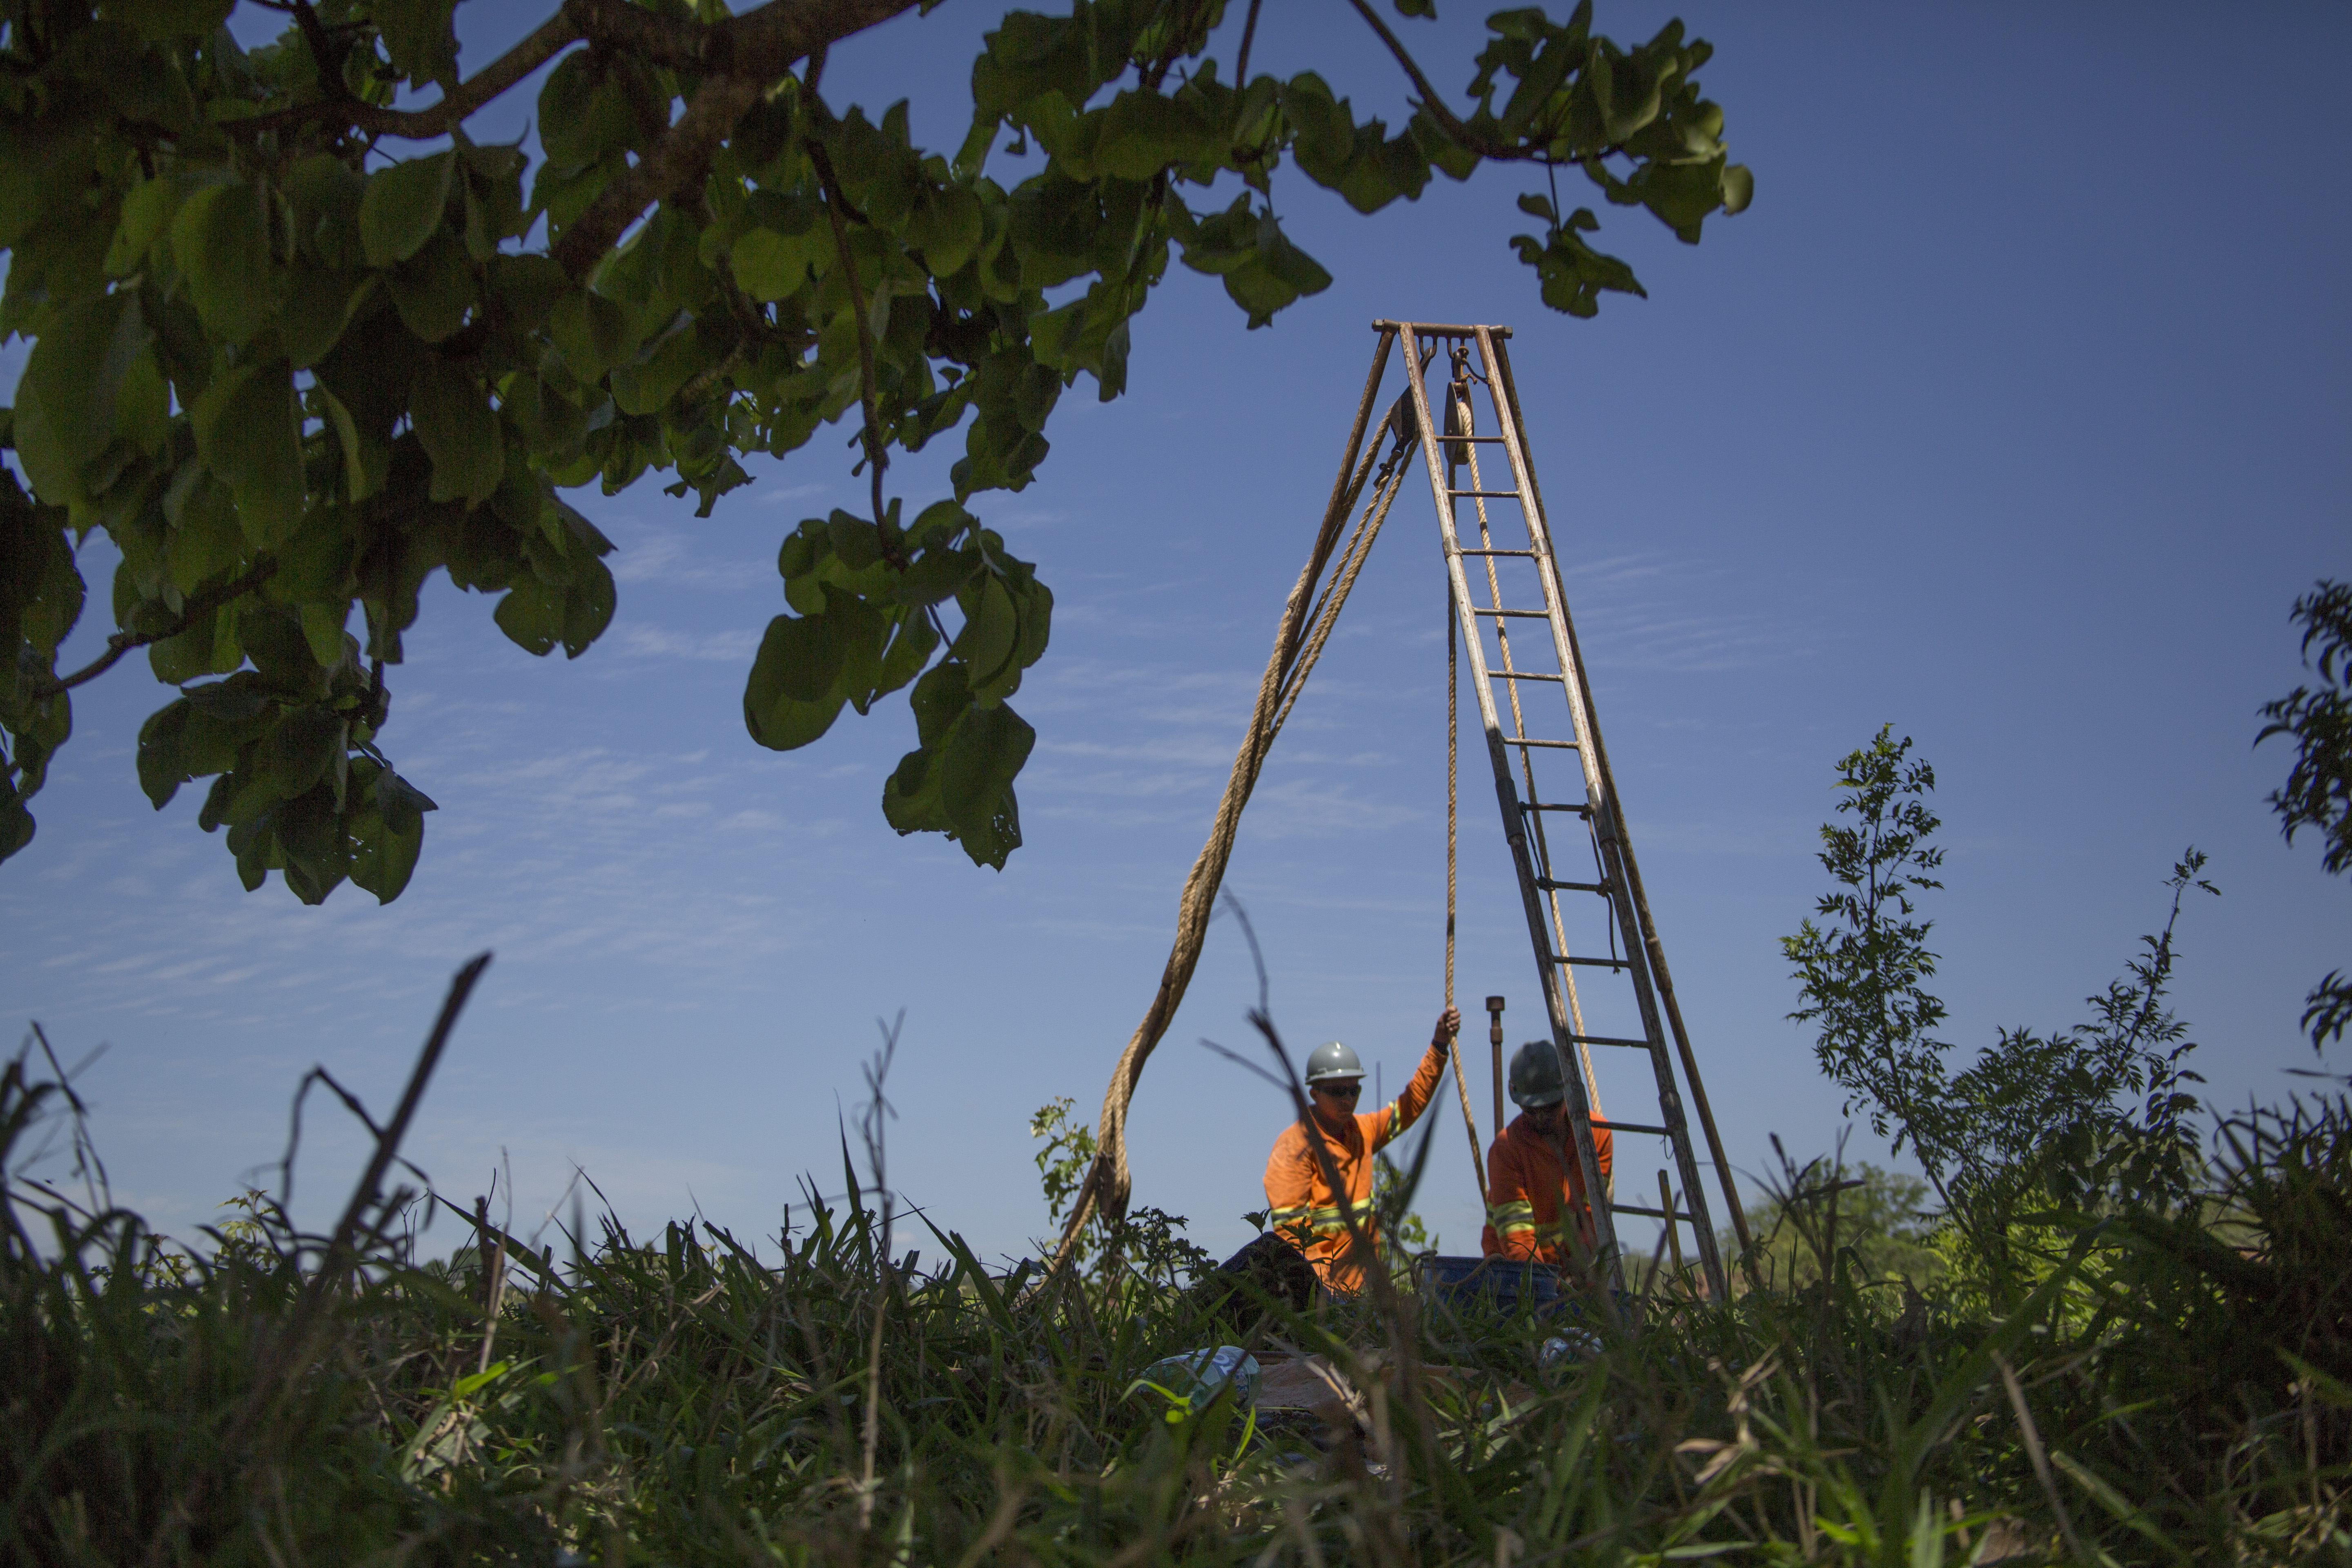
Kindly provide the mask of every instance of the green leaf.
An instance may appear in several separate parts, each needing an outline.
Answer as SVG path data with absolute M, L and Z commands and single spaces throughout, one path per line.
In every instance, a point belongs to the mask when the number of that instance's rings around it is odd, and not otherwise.
M 329 353 L 340 340 L 354 310 L 374 286 L 374 279 L 368 274 L 334 271 L 310 266 L 298 266 L 291 274 L 285 309 L 278 324 L 278 336 L 296 369 L 307 369 Z
M 1727 216 L 1745 211 L 1752 201 L 1754 190 L 1753 174 L 1746 165 L 1733 164 L 1724 169 L 1722 182 L 1722 210 Z
M 246 343 L 276 312 L 278 274 L 271 253 L 268 219 L 262 189 L 255 183 L 242 181 L 201 188 L 182 204 L 170 227 L 172 248 L 190 298 L 207 333 L 229 344 Z
M 329 153 L 316 153 L 293 160 L 282 172 L 282 188 L 289 207 L 295 260 L 308 260 L 338 271 L 356 270 L 367 265 L 359 233 L 358 215 L 367 184 L 365 174 Z
M 299 416 L 289 366 L 283 361 L 240 365 L 215 379 L 191 410 L 196 445 L 204 462 L 234 493 L 244 536 L 254 548 L 270 549 L 290 537 L 304 510 L 305 487 L 299 440 Z
M 305 793 L 327 775 L 338 757 L 346 754 L 346 725 L 337 714 L 317 708 L 299 708 L 286 714 L 255 748 L 252 780 L 246 787 L 263 789 L 278 799 L 289 799 Z
M 549 317 L 549 331 L 573 374 L 584 382 L 594 383 L 633 351 L 626 313 L 618 303 L 593 290 L 572 289 L 558 299 Z
M 591 50 L 567 54 L 550 75 L 538 98 L 538 122 L 541 147 L 549 167 L 559 172 L 580 171 L 626 150 L 636 138 L 636 127 L 628 92 L 611 59 L 599 60 Z
M 435 803 L 389 768 L 362 758 L 352 761 L 350 797 L 355 805 L 344 816 L 343 827 L 348 838 L 348 873 L 352 883 L 376 895 L 380 903 L 391 903 L 406 887 L 421 853 L 424 813 L 437 809 Z
M 159 812 L 175 795 L 181 784 L 191 776 L 183 754 L 183 745 L 192 708 L 184 697 L 154 712 L 143 724 L 138 737 L 136 761 L 141 787 Z
M 1588 208 L 1579 208 L 1543 242 L 1530 236 L 1513 236 L 1512 243 L 1524 262 L 1538 270 L 1544 303 L 1572 316 L 1587 319 L 1597 314 L 1599 296 L 1602 291 L 1622 291 L 1647 298 L 1631 268 L 1620 259 L 1596 251 L 1583 242 L 1579 233 L 1597 230 L 1598 221 Z
M 567 587 L 563 607 L 562 637 L 568 658 L 577 658 L 601 635 L 609 624 L 616 605 L 615 585 L 610 572 L 601 561 L 590 560 L 582 565 Z
M 28 845 L 35 836 L 37 826 L 35 819 L 23 804 L 23 795 L 15 783 L 5 774 L 0 774 L 0 860 L 5 860 Z
M 151 458 L 160 458 L 171 437 L 170 391 L 152 353 L 142 353 L 134 357 L 125 370 L 116 397 L 116 435 L 119 442 Z
M 917 682 L 909 701 L 918 721 L 919 749 L 906 754 L 885 784 L 882 804 L 886 819 L 900 834 L 935 830 L 960 841 L 977 864 L 1001 865 L 1019 839 L 1017 811 L 1009 784 L 1034 737 L 1023 738 L 1028 727 L 1003 707 L 983 708 L 974 704 L 962 663 L 951 659 L 931 668 Z
M 983 575 L 962 598 L 967 621 L 950 651 L 971 670 L 973 688 L 979 691 L 1002 674 L 1011 657 L 1019 633 L 1019 613 L 1006 584 L 993 574 Z
M 886 783 L 883 804 L 886 818 L 898 832 L 940 831 L 960 843 L 975 864 L 1000 868 L 1021 840 L 1016 797 L 1012 784 L 1034 744 L 1034 731 L 1006 705 L 982 706 L 965 702 L 940 732 L 924 734 L 924 747 L 908 754 Z M 955 665 L 941 665 L 919 682 L 914 700 L 920 732 L 933 728 L 924 718 L 928 707 L 935 725 L 940 710 L 954 704 L 961 680 Z
M 52 672 L 56 649 L 79 619 L 87 592 L 62 525 L 63 513 L 37 508 L 10 478 L 0 478 L 0 648 L 10 652 L 0 663 L 0 711 L 21 736 L 31 716 L 22 703 L 21 681 L 27 674 Z M 62 717 L 63 693 L 57 698 Z
M 348 500 L 355 504 L 366 499 L 373 490 L 365 452 L 353 418 L 344 403 L 321 381 L 316 386 L 342 458 Z
M 930 669 L 918 681 L 908 702 L 917 721 L 919 743 L 926 750 L 937 749 L 958 719 L 971 706 L 967 666 L 951 659 Z
M 793 750 L 815 741 L 828 730 L 845 704 L 845 696 L 835 689 L 843 660 L 829 616 L 778 616 L 770 622 L 748 678 L 743 700 L 746 727 L 755 742 L 777 751 Z
M 1106 111 L 1091 160 L 1096 174 L 1137 181 L 1150 180 L 1168 166 L 1193 163 L 1212 158 L 1217 152 L 1213 127 L 1189 103 L 1147 89 L 1121 91 Z
M 184 183 L 169 178 L 145 180 L 133 186 L 124 199 L 121 213 L 103 265 L 110 276 L 123 277 L 139 270 L 147 264 L 149 254 L 176 213 L 186 192 Z
M 611 373 L 611 388 L 615 404 L 624 415 L 641 416 L 659 413 L 680 386 L 698 372 L 709 366 L 717 356 L 689 323 L 667 335 L 642 362 L 618 367 Z
M 992 707 L 974 707 L 961 717 L 940 753 L 942 804 L 975 861 L 1002 868 L 1007 854 L 1021 842 L 1011 787 L 1034 742 L 1034 731 L 1008 706 L 1001 703 Z
M 338 604 L 307 600 L 297 606 L 301 630 L 313 658 L 321 668 L 333 668 L 341 662 L 349 651 L 346 628 L 351 606 L 347 599 Z
M 236 668 L 245 656 L 237 634 L 236 606 L 227 606 L 199 616 L 184 632 L 148 646 L 149 663 L 158 680 L 177 686 L 206 673 L 224 673 Z
M 892 623 L 882 611 L 852 593 L 828 592 L 825 615 L 833 647 L 840 652 L 839 667 L 829 694 L 841 696 L 862 715 L 866 712 L 880 686 L 882 658 Z
M 15 433 L 16 447 L 36 493 L 51 505 L 67 505 L 83 499 L 82 465 L 103 451 L 114 437 L 119 397 L 131 364 L 145 352 L 152 337 L 134 293 L 116 292 L 99 296 L 64 311 L 35 344 L 20 380 Z
M 533 575 L 526 575 L 513 584 L 494 610 L 494 621 L 512 641 L 535 656 L 544 657 L 562 639 L 564 626 L 564 595 L 561 585 L 549 584 Z
M 456 153 L 446 152 L 397 163 L 371 175 L 360 208 L 360 233 L 364 254 L 370 266 L 389 268 L 412 258 L 442 226 L 456 166 Z
M 497 489 L 505 469 L 505 446 L 499 425 L 483 389 L 464 368 L 446 361 L 427 360 L 420 368 L 412 385 L 410 409 L 415 429 L 432 462 L 431 500 L 463 500 L 478 506 Z
M 247 546 L 231 491 L 199 465 L 191 464 L 184 471 L 191 479 L 184 500 L 178 506 L 166 552 L 171 581 L 184 595 L 206 582 L 232 571 L 243 561 Z M 173 509 L 167 497 L 167 513 Z
M 436 233 L 416 255 L 383 278 L 403 325 L 425 342 L 441 342 L 462 328 L 477 300 L 476 275 L 463 245 L 448 233 Z
M 949 278 L 961 270 L 979 248 L 984 234 L 984 217 L 980 200 L 963 186 L 952 185 L 924 191 L 907 224 L 907 244 L 921 254 L 926 266 L 936 278 Z
M 236 0 L 106 0 L 102 14 L 127 26 L 143 40 L 157 41 L 177 38 L 205 38 L 224 24 Z
M 379 32 L 396 74 L 417 85 L 454 79 L 458 47 L 451 24 L 456 0 L 374 0 L 373 10 Z
M 898 689 L 919 674 L 939 645 L 939 637 L 926 616 L 912 613 L 901 620 L 886 653 L 879 661 L 867 701 Z M 866 711 L 866 704 L 859 704 L 861 712 Z
M 736 239 L 728 261 L 739 287 L 751 298 L 764 302 L 790 298 L 806 284 L 813 263 L 831 249 L 831 234 L 813 228 L 803 235 L 784 235 L 767 228 L 752 228 Z

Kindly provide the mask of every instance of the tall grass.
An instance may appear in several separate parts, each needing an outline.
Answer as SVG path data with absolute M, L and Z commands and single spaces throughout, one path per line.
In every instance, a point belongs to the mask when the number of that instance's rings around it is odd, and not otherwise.
M 885 1214 L 845 1148 L 840 1197 L 806 1185 L 781 1234 L 749 1243 L 706 1223 L 637 1237 L 608 1215 L 537 1248 L 472 1208 L 379 1184 L 394 1164 L 389 1139 L 338 1232 L 307 1236 L 266 1198 L 190 1252 L 164 1242 L 91 1181 L 79 1194 L 11 1178 L 0 1249 L 0 1555 L 33 1563 L 1435 1563 L 1743 1562 L 1933 1564 L 2015 1559 L 2111 1563 L 2351 1561 L 2352 1342 L 2347 1331 L 2352 1111 L 2335 1099 L 2230 1123 L 2201 1201 L 2190 1208 L 2044 1220 L 2032 1291 L 1994 1310 L 1958 1315 L 1870 1276 L 1862 1251 L 1811 1225 L 1801 1192 L 1781 1205 L 1814 1251 L 1802 1284 L 1707 1302 L 1664 1268 L 1619 1323 L 1592 1304 L 1552 1320 L 1397 1292 L 1302 1313 L 1252 1299 L 1236 1318 L 1188 1287 L 1201 1261 L 1171 1218 L 1147 1211 L 1106 1237 L 1083 1275 L 988 1268 L 955 1232 Z M 1174 1407 L 1135 1383 L 1162 1355 L 1236 1338 L 1258 1354 L 1321 1353 L 1361 1392 L 1360 1419 Z M 84 1134 L 61 1076 L 23 1057 L 0 1072 L 0 1156 L 14 1173 L 42 1136 Z M 423 1253 L 427 1203 L 466 1238 L 445 1258 Z

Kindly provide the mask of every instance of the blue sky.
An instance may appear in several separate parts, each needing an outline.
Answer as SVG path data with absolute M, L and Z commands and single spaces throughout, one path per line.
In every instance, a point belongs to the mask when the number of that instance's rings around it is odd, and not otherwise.
M 739 717 L 742 672 L 779 596 L 773 551 L 799 518 L 864 502 L 837 428 L 698 520 L 652 483 L 577 500 L 618 542 L 619 616 L 577 664 L 531 659 L 495 631 L 487 601 L 436 585 L 395 685 L 387 751 L 440 805 L 410 891 L 388 909 L 349 889 L 307 910 L 274 882 L 248 896 L 187 795 L 158 816 L 136 790 L 131 745 L 163 693 L 131 662 L 82 694 L 30 848 L 0 870 L 0 1004 L 74 1056 L 108 1047 L 82 1080 L 121 1197 L 183 1231 L 280 1152 L 292 1087 L 313 1062 L 388 1106 L 453 969 L 483 947 L 498 954 L 427 1102 L 411 1154 L 461 1202 L 510 1161 L 518 1225 L 535 1227 L 581 1166 L 633 1226 L 697 1210 L 745 1234 L 773 1230 L 802 1172 L 839 1190 L 838 1128 L 882 1019 L 904 1014 L 889 1176 L 907 1197 L 991 1253 L 1017 1255 L 1045 1226 L 1025 1120 L 1057 1094 L 1091 1111 L 1163 964 L 1181 882 L 1213 814 L 1280 606 L 1315 526 L 1382 315 L 1509 322 L 1528 426 L 1633 837 L 1734 1163 L 1760 1173 L 1773 1132 L 1801 1156 L 1839 1137 L 1840 1096 L 1815 1070 L 1778 945 L 1824 885 L 1813 852 L 1837 758 L 1889 721 L 1937 766 L 1948 889 L 1928 904 L 1959 1057 L 2009 1025 L 2066 1026 L 2162 918 L 2162 876 L 2192 842 L 2224 892 L 2183 915 L 2179 1001 L 2218 1102 L 2283 1097 L 2315 1059 L 2294 1027 L 2305 989 L 2351 953 L 2348 890 L 2279 839 L 2264 804 L 2287 754 L 2252 747 L 2258 705 L 2300 679 L 2286 607 L 2319 574 L 2352 575 L 2344 468 L 2352 319 L 2341 285 L 2352 217 L 2325 175 L 2352 19 L 2340 6 L 1687 6 L 1678 12 L 1718 49 L 1702 78 L 1758 182 L 1755 206 L 1690 249 L 1633 214 L 1602 214 L 1651 290 L 1582 323 L 1546 312 L 1507 245 L 1528 177 L 1496 169 L 1367 220 L 1294 178 L 1276 186 L 1290 232 L 1338 281 L 1254 333 L 1212 280 L 1177 271 L 1137 325 L 1129 396 L 1065 398 L 1038 482 L 976 504 L 1056 592 L 1054 646 L 1014 702 L 1040 734 L 1020 792 L 1028 842 L 1001 875 L 882 823 L 877 793 L 913 728 L 898 703 L 788 756 L 754 747 Z M 1408 490 L 1245 817 L 1229 878 L 1265 943 L 1275 1015 L 1296 1043 L 1347 1038 L 1397 1087 L 1440 1005 L 1443 903 L 1444 607 L 1426 492 Z M 1244 1044 L 1255 986 L 1238 931 L 1223 921 L 1140 1092 L 1131 1132 L 1138 1199 L 1186 1215 L 1212 1251 L 1239 1245 L 1283 1107 L 1198 1040 Z M 950 5 L 840 50 L 825 80 L 835 101 L 912 98 L 919 135 L 952 149 L 985 6 Z M 1535 1010 L 1532 963 L 1484 784 L 1465 773 L 1460 994 L 1509 994 L 1517 1037 Z M 1337 0 L 1267 7 L 1255 58 L 1400 113 L 1403 85 Z M 1451 1251 L 1475 1247 L 1475 1204 L 1449 1091 L 1423 1210 Z M 322 1210 L 352 1177 L 358 1146 L 321 1103 L 310 1117 L 297 1204 Z M 1443 85 L 1467 79 L 1475 12 L 1407 32 Z M 540 8 L 476 0 L 463 13 L 477 50 L 523 31 Z M 915 505 L 943 492 L 946 445 L 891 474 Z M 1644 37 L 1668 11 L 1604 4 L 1603 30 Z M 1621 1181 L 1652 1184 L 1655 1152 L 1627 1139 Z

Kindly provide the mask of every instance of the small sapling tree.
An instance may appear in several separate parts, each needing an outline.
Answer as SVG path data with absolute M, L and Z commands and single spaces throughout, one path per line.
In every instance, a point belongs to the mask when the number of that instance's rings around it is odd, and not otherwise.
M 2087 1000 L 2093 1021 L 2050 1032 L 2008 1027 L 1963 1070 L 1948 1068 L 1948 1044 L 1932 1034 L 1947 1009 L 1923 984 L 1937 970 L 1915 894 L 1938 887 L 1943 852 L 1928 842 L 1941 824 L 1923 801 L 1936 782 L 1930 763 L 1910 758 L 1911 740 L 1892 741 L 1890 725 L 1840 763 L 1838 811 L 1853 821 L 1822 826 L 1821 861 L 1839 886 L 1782 945 L 1799 984 L 1800 1007 L 1790 1018 L 1817 1025 L 1816 1055 L 1825 1073 L 1848 1091 L 1847 1110 L 1864 1110 L 1875 1132 L 1918 1160 L 1996 1300 L 2015 1289 L 2032 1271 L 2015 1261 L 2013 1241 L 2031 1213 L 2095 1208 L 2120 1195 L 2160 1204 L 2185 1196 L 2194 1173 L 2194 1138 L 2183 1119 L 2199 1103 L 2184 1086 L 2203 1081 L 2184 1064 L 2195 1045 L 2166 1001 L 2175 963 L 2174 931 L 2188 890 L 2218 891 L 2200 874 L 2207 857 L 2191 847 L 2171 869 L 2168 919 L 2119 978 Z

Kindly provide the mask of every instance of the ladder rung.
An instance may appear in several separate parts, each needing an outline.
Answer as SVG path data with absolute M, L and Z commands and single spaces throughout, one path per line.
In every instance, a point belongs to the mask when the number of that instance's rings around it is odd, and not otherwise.
M 1589 957 L 1554 955 L 1554 962 L 1575 965 L 1607 967 L 1616 969 L 1627 967 L 1628 960 Z
M 1526 747 L 1553 749 L 1578 750 L 1576 742 L 1507 736 L 1501 738 L 1504 743 Z
M 1557 811 L 1590 817 L 1591 811 L 1591 805 L 1581 804 L 1521 802 L 1520 810 L 1536 812 Z
M 1669 1216 L 1661 1209 L 1635 1205 L 1612 1203 L 1608 1205 L 1612 1213 L 1629 1214 L 1650 1217 L 1665 1218 Z M 1678 1212 L 1670 1216 L 1675 1219 L 1694 1225 L 1697 1223 L 1693 1215 Z
M 1607 894 L 1611 890 L 1608 884 L 1555 880 L 1538 877 L 1535 883 L 1539 889 L 1549 890 L 1565 890 Z
M 1651 1042 L 1641 1039 L 1571 1035 L 1568 1037 L 1571 1043 L 1646 1049 L 1651 1048 Z
M 1563 682 L 1565 678 L 1561 675 L 1510 670 L 1490 670 L 1488 672 L 1489 679 L 1504 679 L 1517 680 Z
M 1532 618 L 1549 619 L 1549 612 L 1543 610 L 1512 609 L 1495 607 L 1474 606 L 1474 615 L 1512 618 Z
M 1487 437 L 1455 435 L 1444 435 L 1440 438 L 1444 441 L 1465 441 L 1485 444 L 1501 444 L 1505 438 L 1498 437 Z
M 1456 553 L 1466 556 L 1525 557 L 1531 558 L 1537 556 L 1537 552 L 1529 550 L 1489 549 L 1465 549 L 1457 550 Z
M 1595 1119 L 1590 1123 L 1592 1127 L 1644 1135 L 1672 1136 L 1670 1130 L 1664 1127 Z
M 1516 490 L 1496 491 L 1478 489 L 1448 489 L 1449 496 L 1458 499 L 1517 499 L 1519 491 Z M 1450 439 L 1459 439 L 1459 437 L 1446 437 Z

